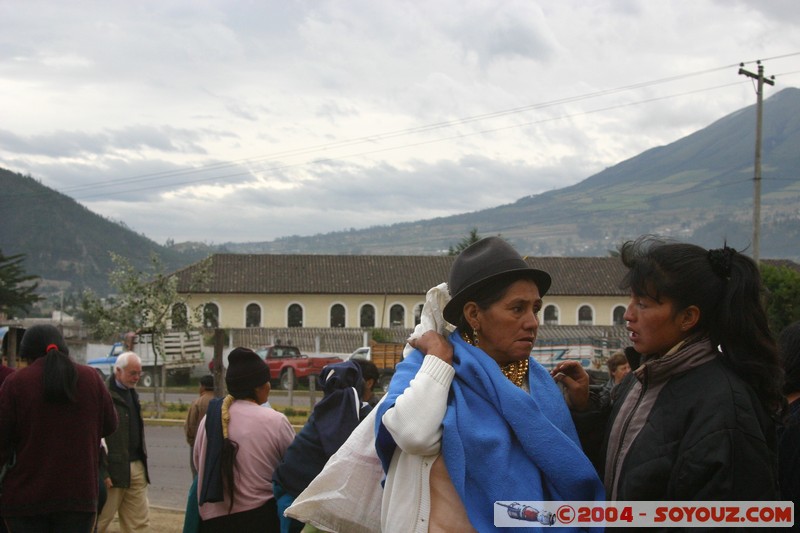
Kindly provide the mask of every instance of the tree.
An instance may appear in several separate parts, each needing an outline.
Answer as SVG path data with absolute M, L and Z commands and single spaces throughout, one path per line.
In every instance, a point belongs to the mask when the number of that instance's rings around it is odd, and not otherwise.
M 165 273 L 163 264 L 155 254 L 151 255 L 151 273 L 140 272 L 124 257 L 111 253 L 111 259 L 115 266 L 109 275 L 109 283 L 117 292 L 116 296 L 104 302 L 90 291 L 84 293 L 82 305 L 84 322 L 93 336 L 101 338 L 115 337 L 127 332 L 151 334 L 156 365 L 163 357 L 161 347 L 164 336 L 172 326 L 187 331 L 192 324 L 201 323 L 203 305 L 189 306 L 189 298 L 177 292 L 178 280 L 177 275 Z M 190 282 L 189 293 L 199 292 L 209 281 L 210 258 L 200 263 Z M 173 312 L 178 307 L 191 314 L 191 319 L 181 321 L 178 325 L 172 322 Z M 159 388 L 156 384 L 155 397 L 159 399 Z M 158 414 L 160 415 L 160 403 L 157 399 L 156 404 Z
M 0 313 L 10 315 L 16 312 L 27 313 L 32 305 L 43 298 L 36 294 L 39 276 L 26 274 L 22 266 L 25 257 L 24 253 L 10 256 L 4 256 L 0 249 Z
M 481 237 L 478 233 L 477 228 L 472 228 L 468 236 L 463 238 L 455 247 L 451 246 L 449 247 L 448 254 L 450 256 L 455 256 L 459 255 L 462 251 L 471 245 L 479 241 Z
M 786 326 L 800 319 L 800 272 L 785 266 L 774 266 L 763 263 L 760 264 L 762 278 L 767 291 L 767 311 L 770 328 L 776 337 Z
M 202 303 L 191 308 L 187 297 L 177 292 L 178 279 L 175 275 L 165 273 L 163 264 L 155 253 L 151 257 L 151 272 L 139 272 L 127 259 L 111 252 L 111 259 L 115 266 L 109 275 L 109 284 L 117 291 L 116 295 L 104 301 L 88 290 L 84 293 L 82 305 L 83 319 L 91 334 L 98 338 L 108 338 L 128 331 L 152 333 L 158 339 L 170 329 L 170 325 L 186 329 L 192 323 L 199 323 L 202 318 Z M 190 283 L 189 292 L 196 292 L 208 283 L 210 259 L 200 263 Z M 189 310 L 192 320 L 183 321 L 179 324 L 172 324 L 171 320 L 173 309 L 181 306 Z

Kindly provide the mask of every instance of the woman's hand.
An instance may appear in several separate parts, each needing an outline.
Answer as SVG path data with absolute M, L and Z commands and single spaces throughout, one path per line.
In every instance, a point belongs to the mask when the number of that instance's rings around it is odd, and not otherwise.
M 583 411 L 587 409 L 589 402 L 589 375 L 578 361 L 568 361 L 557 364 L 551 371 L 551 375 L 557 383 L 564 385 L 567 393 L 567 402 L 570 407 L 577 411 Z
M 409 344 L 418 350 L 424 355 L 432 355 L 443 360 L 447 363 L 452 365 L 453 355 L 453 347 L 445 337 L 433 330 L 429 330 L 420 337 L 415 339 L 409 339 Z

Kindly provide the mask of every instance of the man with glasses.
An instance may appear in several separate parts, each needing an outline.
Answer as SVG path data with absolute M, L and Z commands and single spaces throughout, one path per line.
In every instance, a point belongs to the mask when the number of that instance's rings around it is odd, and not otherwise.
M 105 439 L 108 449 L 108 459 L 104 474 L 104 478 L 108 493 L 107 499 L 98 520 L 98 533 L 104 533 L 114 517 L 118 512 L 121 532 L 150 532 L 147 486 L 149 481 L 144 433 L 144 428 L 139 399 L 135 388 L 142 374 L 141 360 L 134 352 L 128 351 L 119 355 L 114 366 L 114 375 L 109 377 L 107 385 L 119 417 L 119 425 L 117 431 Z

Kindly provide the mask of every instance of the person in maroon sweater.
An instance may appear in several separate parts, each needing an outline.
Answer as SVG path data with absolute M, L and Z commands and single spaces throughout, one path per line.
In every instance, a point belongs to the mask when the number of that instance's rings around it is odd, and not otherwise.
M 14 369 L 11 368 L 4 365 L 0 361 L 0 389 L 2 389 L 2 384 L 5 380 L 7 376 L 13 373 Z M 0 533 L 8 533 L 8 531 L 2 518 L 0 516 Z M 0 488 L 0 495 L 1 493 L 1 486 Z
M 36 325 L 26 330 L 20 345 L 20 355 L 30 363 L 7 377 L 0 390 L 0 465 L 16 454 L 16 464 L 6 475 L 0 500 L 0 512 L 10 532 L 25 531 L 76 532 L 87 533 L 93 530 L 97 511 L 100 439 L 114 432 L 117 427 L 117 415 L 107 388 L 95 370 L 70 360 L 67 346 L 58 329 L 50 325 Z
M 14 369 L 8 367 L 0 363 L 0 387 L 1 387 L 7 376 L 13 373 Z

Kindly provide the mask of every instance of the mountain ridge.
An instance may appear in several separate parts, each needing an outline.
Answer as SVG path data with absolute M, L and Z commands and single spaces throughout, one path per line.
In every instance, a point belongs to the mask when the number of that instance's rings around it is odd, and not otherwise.
M 714 248 L 725 242 L 739 249 L 747 249 L 752 239 L 753 166 L 755 135 L 755 105 L 736 111 L 668 145 L 654 147 L 591 176 L 574 185 L 524 197 L 508 204 L 444 217 L 307 236 L 286 236 L 270 241 L 220 244 L 182 243 L 163 246 L 113 220 L 97 215 L 71 198 L 41 184 L 36 179 L 0 168 L 0 211 L 6 215 L 0 238 L 0 249 L 5 255 L 26 254 L 25 270 L 42 278 L 45 285 L 77 293 L 87 287 L 102 293 L 108 290 L 107 275 L 112 266 L 109 251 L 128 258 L 138 268 L 147 269 L 150 255 L 157 254 L 168 269 L 178 269 L 215 252 L 246 253 L 428 255 L 444 253 L 476 227 L 481 236 L 501 234 L 524 254 L 559 256 L 605 256 L 622 242 L 644 233 L 656 233 Z M 765 100 L 764 107 L 761 257 L 800 261 L 800 88 L 786 88 Z
M 481 234 L 502 234 L 522 249 L 537 253 L 557 255 L 589 255 L 607 252 L 606 244 L 587 245 L 579 241 L 596 240 L 617 242 L 644 233 L 659 233 L 691 240 L 696 231 L 707 247 L 719 244 L 725 238 L 745 249 L 750 243 L 753 229 L 745 230 L 746 223 L 752 224 L 753 166 L 755 143 L 755 104 L 721 118 L 704 128 L 666 145 L 652 148 L 567 187 L 521 198 L 512 203 L 473 212 L 376 228 L 333 232 L 306 237 L 291 236 L 258 243 L 224 243 L 230 250 L 254 253 L 288 253 L 293 250 L 309 253 L 328 253 L 348 242 L 350 253 L 385 253 L 396 248 L 397 242 L 425 242 L 429 245 L 403 248 L 402 253 L 434 253 L 451 245 L 454 235 L 463 235 L 476 226 Z M 764 233 L 762 246 L 773 255 L 788 252 L 777 237 L 771 234 L 772 227 L 778 225 L 796 238 L 797 203 L 800 198 L 800 182 L 796 169 L 800 167 L 800 88 L 786 88 L 764 101 L 764 131 L 762 137 L 762 222 Z M 732 222 L 730 234 L 711 239 L 708 234 L 720 218 Z M 424 232 L 416 231 L 421 224 L 426 227 Z M 571 244 L 565 241 L 576 235 Z

